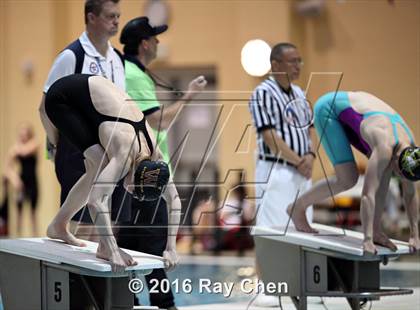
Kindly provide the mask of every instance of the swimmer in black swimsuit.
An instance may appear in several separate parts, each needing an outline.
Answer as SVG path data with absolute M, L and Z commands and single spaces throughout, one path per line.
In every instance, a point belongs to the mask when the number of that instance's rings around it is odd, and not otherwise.
M 96 256 L 110 261 L 115 272 L 136 263 L 131 256 L 119 249 L 113 235 L 109 213 L 108 202 L 117 183 L 124 178 L 124 186 L 139 200 L 156 200 L 162 195 L 168 205 L 169 223 L 168 243 L 164 255 L 166 267 L 170 269 L 177 264 L 175 245 L 181 206 L 177 191 L 173 183 L 169 181 L 169 170 L 166 164 L 161 161 L 161 153 L 151 142 L 156 140 L 149 134 L 151 131 L 142 114 L 128 96 L 104 77 L 78 74 L 64 77 L 53 84 L 46 95 L 45 105 L 40 107 L 41 119 L 46 130 L 49 142 L 56 146 L 58 132 L 63 135 L 81 151 L 85 158 L 86 172 L 72 188 L 62 207 L 48 228 L 47 233 L 49 237 L 63 240 L 71 245 L 84 246 L 84 242 L 71 234 L 67 228 L 70 218 L 87 203 L 89 211 L 98 231 L 100 239 Z

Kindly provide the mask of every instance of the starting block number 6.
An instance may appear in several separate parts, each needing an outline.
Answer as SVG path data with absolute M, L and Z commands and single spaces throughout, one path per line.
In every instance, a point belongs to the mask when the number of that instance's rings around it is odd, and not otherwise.
M 306 278 L 307 292 L 327 292 L 327 281 L 328 277 L 327 262 L 327 257 L 319 254 L 314 253 L 306 252 L 305 258 L 306 262 L 305 270 Z

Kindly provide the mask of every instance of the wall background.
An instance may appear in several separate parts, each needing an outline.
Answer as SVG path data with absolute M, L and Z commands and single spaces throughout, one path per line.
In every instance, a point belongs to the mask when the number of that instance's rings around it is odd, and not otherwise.
M 170 30 L 158 38 L 167 49 L 168 56 L 154 65 L 161 68 L 214 66 L 217 71 L 220 103 L 224 103 L 223 116 L 219 127 L 221 134 L 218 143 L 220 178 L 224 181 L 230 169 L 246 168 L 248 182 L 253 180 L 255 138 L 252 130 L 246 133 L 240 147 L 240 152 L 236 151 L 243 132 L 250 123 L 250 117 L 246 103 L 253 89 L 261 80 L 247 75 L 240 65 L 240 50 L 249 39 L 262 38 L 272 45 L 281 41 L 290 41 L 298 46 L 305 63 L 299 85 L 308 91 L 308 97 L 312 102 L 321 94 L 336 87 L 340 74 L 342 78 L 341 90 L 364 90 L 373 93 L 388 102 L 401 113 L 418 138 L 420 135 L 420 2 L 412 0 L 396 1 L 393 6 L 384 0 L 371 1 L 365 0 L 327 1 L 326 9 L 322 16 L 310 18 L 299 16 L 293 11 L 293 1 L 200 1 L 176 0 L 168 2 L 170 9 Z M 33 122 L 39 140 L 43 141 L 45 136 L 37 112 L 43 86 L 54 57 L 70 42 L 77 38 L 84 29 L 83 8 L 84 2 L 79 0 L 47 1 L 1 0 L 0 5 L 0 172 L 7 150 L 13 142 L 18 125 L 24 121 Z M 39 214 L 41 233 L 58 209 L 59 190 L 51 162 L 45 161 L 40 153 L 39 171 L 41 195 Z M 145 1 L 121 0 L 121 27 L 132 18 L 143 14 Z M 23 74 L 22 67 L 28 60 L 35 66 L 31 80 Z M 323 176 L 318 161 L 315 173 L 315 179 Z M 233 99 L 244 99 L 243 104 L 223 101 L 223 99 Z M 116 37 L 111 41 L 117 48 L 121 48 Z M 339 74 L 325 74 L 325 72 L 338 72 Z M 11 219 L 14 224 L 14 211 Z M 329 173 L 332 167 L 327 165 Z

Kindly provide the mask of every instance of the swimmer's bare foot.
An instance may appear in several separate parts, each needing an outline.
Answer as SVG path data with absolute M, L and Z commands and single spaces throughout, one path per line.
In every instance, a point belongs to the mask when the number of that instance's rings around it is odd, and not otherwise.
M 377 250 L 371 238 L 367 239 L 365 239 L 363 243 L 363 250 L 365 255 L 375 255 L 377 254 Z
M 307 220 L 305 211 L 303 208 L 303 210 L 295 206 L 295 208 L 293 205 L 289 205 L 288 209 L 287 207 L 287 212 L 288 214 L 291 218 L 296 230 L 307 233 L 318 233 L 318 231 L 310 226 Z
M 409 241 L 409 245 L 410 253 L 418 253 L 420 250 L 420 241 L 418 237 L 410 237 Z
M 63 241 L 68 244 L 73 246 L 84 247 L 86 246 L 86 243 L 79 239 L 69 232 L 66 226 L 60 225 L 53 223 L 52 223 L 48 226 L 47 231 L 47 236 L 52 239 L 58 239 Z
M 123 272 L 127 266 L 133 266 L 138 263 L 132 258 L 132 256 L 126 253 L 118 247 L 116 249 L 112 249 L 101 240 L 98 245 L 97 254 L 96 252 L 96 257 L 109 261 L 111 263 L 111 267 L 113 272 Z
M 397 246 L 382 232 L 379 233 L 375 234 L 374 233 L 373 240 L 374 244 L 375 244 L 386 247 L 387 248 L 394 252 L 398 250 Z

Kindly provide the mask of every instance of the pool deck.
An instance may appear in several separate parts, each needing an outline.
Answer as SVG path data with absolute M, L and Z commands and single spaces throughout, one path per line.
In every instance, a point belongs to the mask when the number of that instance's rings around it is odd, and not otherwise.
M 372 303 L 372 310 L 420 310 L 420 288 L 415 288 L 413 295 L 395 296 L 384 297 L 379 300 Z M 198 305 L 193 306 L 179 307 L 180 310 L 215 310 L 219 309 L 228 310 L 259 310 L 264 308 L 253 306 L 251 305 L 248 309 L 248 302 L 242 302 L 240 303 L 226 303 L 220 304 Z M 315 301 L 308 304 L 308 310 L 352 310 L 344 298 L 324 298 L 324 305 Z M 283 310 L 294 310 L 296 309 L 289 298 L 282 298 Z M 280 309 L 280 307 L 273 307 L 271 308 L 265 308 L 266 309 Z M 369 309 L 369 303 L 365 309 Z

